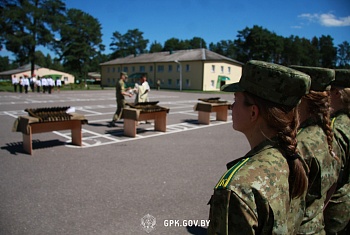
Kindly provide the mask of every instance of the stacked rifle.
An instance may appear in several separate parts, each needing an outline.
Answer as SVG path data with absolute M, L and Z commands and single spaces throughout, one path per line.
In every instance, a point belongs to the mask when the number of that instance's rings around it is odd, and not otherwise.
M 61 107 L 55 107 L 43 108 L 31 109 L 29 108 L 24 110 L 27 112 L 28 112 L 29 116 L 34 117 L 39 119 L 39 122 L 45 122 L 62 121 L 71 120 L 71 116 L 73 115 L 68 114 L 67 111 L 70 107 L 71 106 L 65 106 Z

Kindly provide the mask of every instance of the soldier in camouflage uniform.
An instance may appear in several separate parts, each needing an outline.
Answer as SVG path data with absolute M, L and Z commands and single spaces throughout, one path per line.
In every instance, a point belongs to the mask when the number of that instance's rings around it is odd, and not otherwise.
M 330 119 L 330 95 L 329 91 L 331 82 L 335 80 L 335 74 L 334 70 L 315 67 L 291 66 L 293 68 L 310 75 L 311 81 L 310 93 L 304 96 L 299 107 L 300 119 L 301 124 L 299 129 L 297 138 L 298 142 L 298 150 L 304 158 L 309 167 L 308 180 L 309 184 L 306 199 L 306 207 L 304 217 L 297 234 L 325 234 L 323 211 L 328 199 L 326 195 L 334 192 L 336 182 L 338 177 L 340 165 L 338 160 L 333 151 L 333 136 Z
M 115 127 L 116 125 L 115 123 L 121 118 L 122 114 L 122 110 L 124 109 L 125 105 L 125 97 L 123 96 L 127 96 L 132 97 L 132 94 L 128 92 L 127 91 L 125 87 L 125 81 L 127 78 L 128 77 L 126 72 L 121 72 L 119 81 L 116 84 L 116 95 L 117 109 L 114 115 L 113 116 L 112 122 L 108 125 L 111 127 Z
M 242 132 L 246 137 L 251 147 L 250 151 L 244 156 L 227 164 L 228 171 L 224 174 L 214 188 L 214 193 L 210 200 L 210 206 L 208 234 L 242 234 L 246 235 L 255 234 L 295 234 L 294 229 L 303 217 L 307 185 L 306 166 L 301 157 L 297 154 L 296 139 L 298 120 L 297 106 L 301 98 L 308 92 L 311 82 L 309 76 L 293 69 L 278 65 L 260 61 L 248 61 L 244 67 L 240 82 L 226 85 L 222 87 L 222 91 L 235 92 L 235 102 L 232 106 L 232 113 L 233 129 Z
M 339 70 L 335 70 L 336 76 L 331 88 L 331 99 L 332 121 L 332 126 L 334 131 L 335 141 L 338 147 L 336 153 L 339 157 L 341 161 L 341 172 L 337 184 L 337 189 L 324 211 L 326 234 L 349 234 L 350 232 L 349 224 L 350 216 L 350 70 L 340 69 Z M 347 231 L 345 228 L 347 224 Z

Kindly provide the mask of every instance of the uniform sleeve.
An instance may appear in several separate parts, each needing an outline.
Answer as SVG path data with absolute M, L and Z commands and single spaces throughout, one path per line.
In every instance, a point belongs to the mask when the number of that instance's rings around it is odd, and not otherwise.
M 271 209 L 264 199 L 261 196 L 258 192 L 252 194 L 252 198 L 254 205 L 255 203 L 256 208 L 251 208 L 248 203 L 234 192 L 227 190 L 216 190 L 210 201 L 211 208 L 210 209 L 210 224 L 208 228 L 208 234 L 216 235 L 233 234 L 255 235 L 256 234 L 272 234 L 272 230 L 274 221 L 274 217 Z

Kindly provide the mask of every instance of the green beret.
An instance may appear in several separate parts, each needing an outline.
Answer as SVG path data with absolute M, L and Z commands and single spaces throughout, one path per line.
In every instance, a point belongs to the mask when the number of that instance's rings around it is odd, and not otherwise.
M 331 85 L 334 86 L 344 87 L 346 88 L 350 87 L 350 69 L 336 69 L 335 72 L 335 81 L 333 81 Z
M 298 70 L 307 74 L 311 77 L 311 85 L 310 90 L 317 91 L 323 91 L 330 90 L 330 85 L 335 79 L 335 71 L 332 69 L 323 68 L 317 67 L 313 67 L 299 66 L 291 65 L 290 67 L 294 69 Z
M 280 65 L 261 61 L 251 60 L 245 64 L 242 73 L 242 75 L 239 82 L 225 85 L 221 89 L 222 91 L 231 92 L 241 92 L 245 91 L 272 102 L 288 106 L 296 106 L 300 101 L 303 96 L 309 92 L 311 81 L 310 76 L 306 74 L 296 70 Z
M 121 72 L 120 74 L 121 76 L 124 75 L 127 79 L 128 77 L 128 76 L 126 72 Z

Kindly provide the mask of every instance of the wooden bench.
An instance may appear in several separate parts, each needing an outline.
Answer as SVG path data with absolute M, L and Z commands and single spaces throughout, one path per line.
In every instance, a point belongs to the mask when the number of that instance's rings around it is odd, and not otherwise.
M 157 131 L 166 132 L 167 114 L 169 111 L 169 109 L 165 109 L 160 111 L 148 112 L 142 112 L 141 110 L 132 108 L 124 108 L 123 110 L 124 126 L 124 135 L 130 137 L 136 137 L 137 129 L 137 125 L 139 121 L 155 120 L 154 121 L 154 130 Z
M 232 104 L 228 103 L 211 103 L 199 102 L 194 106 L 194 110 L 199 112 L 198 113 L 198 121 L 200 124 L 204 124 L 209 125 L 210 123 L 210 114 L 213 112 L 217 113 L 216 114 L 216 120 L 221 121 L 227 121 L 228 110 Z
M 88 123 L 84 116 L 79 114 L 73 113 L 71 120 L 57 121 L 43 122 L 39 122 L 38 118 L 27 116 L 22 116 L 17 118 L 14 124 L 13 131 L 22 132 L 23 138 L 23 145 L 24 151 L 32 155 L 33 151 L 32 144 L 32 135 L 34 134 L 54 131 L 67 130 L 71 130 L 72 145 L 73 144 L 78 146 L 82 146 L 82 124 Z

